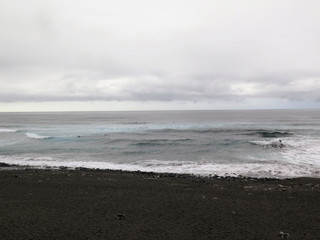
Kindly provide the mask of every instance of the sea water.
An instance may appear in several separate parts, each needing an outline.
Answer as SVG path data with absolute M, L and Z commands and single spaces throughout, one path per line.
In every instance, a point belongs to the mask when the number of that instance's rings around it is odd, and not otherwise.
M 284 178 L 289 177 L 320 177 L 320 110 L 234 110 L 232 111 L 164 111 L 122 112 L 66 112 L 44 113 L 0 113 L 0 162 L 11 164 L 25 165 L 39 167 L 79 167 L 109 169 L 120 169 L 124 170 L 181 173 L 204 175 L 266 177 Z

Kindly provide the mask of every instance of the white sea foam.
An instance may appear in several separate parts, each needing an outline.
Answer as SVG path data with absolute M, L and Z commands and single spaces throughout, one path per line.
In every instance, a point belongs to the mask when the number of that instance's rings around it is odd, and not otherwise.
M 16 129 L 10 129 L 4 128 L 0 128 L 0 133 L 11 133 L 18 132 L 18 130 Z
M 44 136 L 32 133 L 29 133 L 29 132 L 25 134 L 28 138 L 33 139 L 41 140 L 42 139 L 47 139 L 51 137 L 49 136 Z
M 307 137 L 303 137 L 305 138 L 295 139 L 288 139 L 287 143 L 288 147 L 283 149 L 281 153 L 282 157 L 288 161 L 289 162 L 291 162 L 303 164 L 320 164 L 320 139 L 318 139 Z
M 184 161 L 171 161 L 149 160 L 141 161 L 130 164 L 121 164 L 108 162 L 88 161 L 74 161 L 60 160 L 49 157 L 33 157 L 35 158 L 19 156 L 0 156 L 0 162 L 25 166 L 40 167 L 52 167 L 54 168 L 63 166 L 64 167 L 74 168 L 78 167 L 93 168 L 119 170 L 155 172 L 162 173 L 175 173 L 190 174 L 206 176 L 212 175 L 225 176 L 242 176 L 262 178 L 268 177 L 271 178 L 285 178 L 308 177 L 313 177 L 320 178 L 320 170 L 319 165 L 309 164 L 292 164 L 277 162 L 279 163 L 262 163 L 226 164 L 204 163 L 199 163 Z
M 296 136 L 298 137 L 286 138 L 282 140 L 283 147 L 280 147 L 279 139 L 266 140 L 256 141 L 251 141 L 251 143 L 262 146 L 269 149 L 277 151 L 277 152 L 282 159 L 289 163 L 296 164 L 320 164 L 320 139 L 316 138 L 301 136 Z
M 281 139 L 273 139 L 271 140 L 263 140 L 249 141 L 252 143 L 256 145 L 258 145 L 262 146 L 266 148 L 281 148 L 283 146 L 279 140 Z

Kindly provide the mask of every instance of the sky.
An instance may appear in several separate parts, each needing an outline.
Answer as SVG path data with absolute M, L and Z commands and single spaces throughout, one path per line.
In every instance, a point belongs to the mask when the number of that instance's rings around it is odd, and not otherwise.
M 295 108 L 320 108 L 320 1 L 316 0 L 139 0 L 27 0 L 0 0 L 0 111 L 75 111 L 138 110 L 238 109 Z

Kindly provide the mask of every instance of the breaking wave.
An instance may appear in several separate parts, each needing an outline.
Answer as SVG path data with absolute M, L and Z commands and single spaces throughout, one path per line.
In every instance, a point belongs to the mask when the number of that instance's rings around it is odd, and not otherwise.
M 277 151 L 280 157 L 287 162 L 291 163 L 304 164 L 320 164 L 320 138 L 305 137 L 301 137 L 297 136 L 298 137 L 283 139 L 280 144 L 279 139 L 265 140 L 251 141 L 251 144 L 266 148 L 267 149 Z
M 32 133 L 29 133 L 29 132 L 25 134 L 28 138 L 33 139 L 41 140 L 42 139 L 47 139 L 51 137 L 49 136 L 44 136 Z
M 61 161 L 48 157 L 38 157 L 34 158 L 26 157 L 12 157 L 0 156 L 0 162 L 8 164 L 13 164 L 18 165 L 44 168 L 49 167 L 53 168 L 64 167 L 74 168 L 81 167 L 95 169 L 109 169 L 114 170 L 137 171 L 168 173 L 188 174 L 204 176 L 211 176 L 215 175 L 220 176 L 241 176 L 263 178 L 292 178 L 301 177 L 320 177 L 320 171 L 318 167 L 312 164 L 290 164 L 278 162 L 278 163 L 250 163 L 240 164 L 241 163 L 232 164 L 204 163 L 183 161 L 172 161 L 150 160 L 139 161 L 131 164 L 127 163 L 123 164 L 117 163 L 91 161 L 93 162 L 65 160 Z
M 251 144 L 262 146 L 266 148 L 280 148 L 288 146 L 289 145 L 285 145 L 278 139 L 272 139 L 274 140 L 270 140 L 268 141 L 264 140 L 250 141 L 250 143 L 253 143 Z
M 12 133 L 17 132 L 20 130 L 14 129 L 0 128 L 0 133 Z

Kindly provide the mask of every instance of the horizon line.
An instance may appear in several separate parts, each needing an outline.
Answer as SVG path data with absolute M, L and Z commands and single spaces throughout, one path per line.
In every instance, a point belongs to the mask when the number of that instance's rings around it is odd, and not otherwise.
M 151 109 L 147 110 L 91 110 L 93 111 L 87 110 L 71 110 L 51 111 L 52 110 L 44 111 L 1 111 L 0 109 L 0 114 L 5 113 L 64 113 L 71 112 L 69 113 L 94 112 L 163 112 L 184 111 L 264 111 L 262 110 L 270 111 L 270 110 L 274 111 L 278 111 L 299 110 L 320 110 L 320 108 L 263 108 L 249 109 L 251 108 L 245 109 L 246 108 L 239 109 L 233 108 L 235 109 L 159 109 L 155 110 Z

